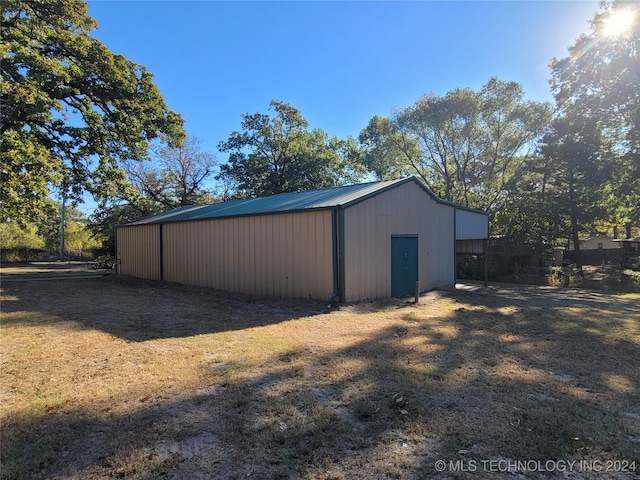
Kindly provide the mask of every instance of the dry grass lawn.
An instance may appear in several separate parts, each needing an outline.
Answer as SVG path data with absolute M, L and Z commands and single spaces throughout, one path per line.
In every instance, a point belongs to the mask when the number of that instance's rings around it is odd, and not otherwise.
M 640 296 L 533 287 L 495 285 L 477 291 L 433 292 L 423 296 L 419 305 L 392 300 L 343 305 L 329 310 L 325 304 L 307 301 L 264 301 L 205 289 L 113 276 L 97 278 L 2 283 L 0 375 L 1 475 L 3 479 L 201 478 L 224 479 L 278 479 L 567 478 L 640 478 Z M 536 471 L 535 464 L 550 467 L 557 461 L 578 461 L 573 471 Z

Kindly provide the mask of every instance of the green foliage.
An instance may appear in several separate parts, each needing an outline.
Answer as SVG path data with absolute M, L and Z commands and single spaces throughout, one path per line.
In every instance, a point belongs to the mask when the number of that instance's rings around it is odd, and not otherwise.
M 87 4 L 80 0 L 34 1 L 2 0 L 1 38 L 0 133 L 2 138 L 0 196 L 1 203 L 0 220 L 12 219 L 20 221 L 37 217 L 39 209 L 46 205 L 52 187 L 60 188 L 71 199 L 79 199 L 85 189 L 94 194 L 110 183 L 123 181 L 119 165 L 123 159 L 142 159 L 146 154 L 148 142 L 156 138 L 180 143 L 183 136 L 182 119 L 167 107 L 152 79 L 152 75 L 142 66 L 112 52 L 98 40 L 88 34 L 98 24 L 87 15 Z
M 102 255 L 97 257 L 94 262 L 94 267 L 97 269 L 114 269 L 116 266 L 116 259 L 112 255 L 108 254 L 106 255 Z
M 4 249 L 21 248 L 39 249 L 44 247 L 44 241 L 41 235 L 39 235 L 37 227 L 32 224 L 21 226 L 16 222 L 10 220 L 0 224 L 0 248 Z
M 308 130 L 308 123 L 297 109 L 283 102 L 271 101 L 270 108 L 276 113 L 273 117 L 259 113 L 242 115 L 242 132 L 233 131 L 227 141 L 219 142 L 219 151 L 230 153 L 228 163 L 221 166 L 220 173 L 217 178 L 227 185 L 229 196 L 250 197 L 266 196 L 279 193 L 303 191 L 330 187 L 358 179 L 361 175 L 355 143 L 351 140 L 343 141 L 330 137 L 321 129 Z
M 602 196 L 601 187 L 605 185 L 610 171 L 609 166 L 601 154 L 601 132 L 594 118 L 581 116 L 570 110 L 567 115 L 556 119 L 547 135 L 545 135 L 541 151 L 546 163 L 543 168 L 549 184 L 549 194 L 554 197 L 562 215 L 569 219 L 571 236 L 575 250 L 579 251 L 580 233 L 583 225 L 594 222 L 601 214 L 597 206 Z M 577 260 L 581 267 L 579 254 Z
M 640 95 L 640 76 L 638 72 L 640 44 L 640 3 L 623 1 L 603 2 L 591 22 L 591 32 L 579 37 L 569 50 L 569 55 L 562 59 L 553 59 L 551 85 L 559 109 L 566 115 L 571 114 L 596 121 L 603 137 L 603 153 L 612 164 L 608 178 L 603 183 L 601 206 L 605 209 L 606 219 L 615 224 L 620 225 L 630 222 L 640 223 Z M 630 29 L 617 35 L 606 35 L 605 28 L 608 18 L 617 12 L 625 12 L 634 19 Z
M 367 165 L 378 177 L 385 178 L 413 173 L 419 175 L 432 190 L 443 198 L 468 206 L 490 210 L 504 197 L 508 187 L 521 171 L 524 160 L 534 149 L 551 117 L 551 108 L 548 104 L 524 101 L 522 87 L 517 82 L 506 82 L 493 78 L 478 93 L 468 88 L 451 90 L 443 98 L 432 94 L 421 98 L 413 106 L 397 111 L 391 119 L 373 118 L 361 133 L 360 140 L 366 152 L 364 156 Z
M 88 227 L 92 233 L 102 239 L 102 249 L 112 255 L 116 254 L 116 231 L 118 226 L 138 219 L 144 217 L 165 211 L 159 204 L 141 197 L 134 197 L 130 201 L 121 203 L 118 199 L 101 203 L 100 207 L 90 216 L 90 223 Z
M 623 274 L 631 278 L 635 286 L 640 287 L 640 271 L 629 269 L 625 269 L 624 271 L 623 269 Z
M 0 224 L 0 245 L 2 249 L 29 250 L 45 250 L 58 252 L 60 245 L 61 203 L 48 200 L 47 216 L 41 216 L 36 223 L 27 221 L 19 222 L 8 220 Z M 83 213 L 71 205 L 66 205 L 65 210 L 65 251 L 80 255 L 84 251 L 98 248 L 101 243 L 100 239 L 95 237 L 87 228 L 88 220 Z
M 376 116 L 371 119 L 366 127 L 360 132 L 359 141 L 363 148 L 363 165 L 380 180 L 389 180 L 403 177 L 415 173 L 418 168 L 416 162 L 420 157 L 420 147 L 417 139 L 404 130 L 398 128 L 396 124 L 390 119 Z
M 554 243 L 565 235 L 565 223 L 562 218 L 559 205 L 556 198 L 542 195 L 536 191 L 519 190 L 511 192 L 494 212 L 491 217 L 492 235 L 510 239 L 503 246 L 503 251 L 506 247 L 512 255 L 529 255 L 540 254 L 553 248 Z

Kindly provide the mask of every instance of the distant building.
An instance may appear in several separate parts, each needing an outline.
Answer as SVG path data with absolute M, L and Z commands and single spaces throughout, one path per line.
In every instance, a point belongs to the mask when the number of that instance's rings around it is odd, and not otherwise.
M 610 249 L 615 249 L 620 248 L 620 244 L 616 243 L 614 238 L 604 235 L 594 235 L 580 240 L 580 249 L 583 250 Z M 573 243 L 571 240 L 569 243 L 569 249 L 573 251 Z

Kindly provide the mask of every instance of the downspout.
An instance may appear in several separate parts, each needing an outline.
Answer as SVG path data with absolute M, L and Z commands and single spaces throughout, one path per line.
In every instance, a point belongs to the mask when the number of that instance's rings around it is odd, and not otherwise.
M 453 284 L 454 290 L 457 280 L 457 214 L 458 210 L 455 206 L 454 208 L 453 237 L 453 276 L 454 280 Z
M 331 308 L 333 300 L 338 297 L 339 291 L 338 283 L 339 281 L 339 265 L 338 258 L 339 242 L 338 240 L 339 236 L 338 211 L 337 213 L 338 208 L 334 208 L 331 212 L 332 236 L 332 249 L 333 271 L 333 291 L 328 298 L 328 308 Z

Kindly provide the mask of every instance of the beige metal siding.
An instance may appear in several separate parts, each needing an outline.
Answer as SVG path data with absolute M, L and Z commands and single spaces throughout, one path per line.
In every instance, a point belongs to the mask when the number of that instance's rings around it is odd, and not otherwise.
M 418 235 L 419 278 L 422 290 L 451 285 L 455 282 L 454 207 L 437 202 L 417 184 L 410 182 L 387 191 L 349 207 L 344 212 L 345 300 L 350 301 L 368 298 L 378 298 L 390 296 L 391 290 L 391 235 Z
M 160 225 L 140 225 L 138 226 L 129 226 L 117 228 L 117 249 L 118 273 L 143 278 L 156 280 L 160 279 Z
M 164 260 L 164 280 L 243 293 L 264 297 L 309 297 L 325 300 L 333 291 L 333 262 L 331 211 L 314 211 L 305 213 L 294 213 L 239 217 L 165 224 L 163 228 Z

